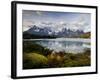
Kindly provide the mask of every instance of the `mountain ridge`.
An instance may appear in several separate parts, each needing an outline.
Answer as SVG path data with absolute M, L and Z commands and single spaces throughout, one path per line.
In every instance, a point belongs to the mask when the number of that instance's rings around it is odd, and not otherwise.
M 23 32 L 23 37 L 24 39 L 28 39 L 41 38 L 58 38 L 62 37 L 67 38 L 76 38 L 81 37 L 86 34 L 84 31 L 80 30 L 73 30 L 65 28 L 63 28 L 59 30 L 54 30 L 50 27 L 45 27 L 41 28 L 35 25 L 28 30 Z

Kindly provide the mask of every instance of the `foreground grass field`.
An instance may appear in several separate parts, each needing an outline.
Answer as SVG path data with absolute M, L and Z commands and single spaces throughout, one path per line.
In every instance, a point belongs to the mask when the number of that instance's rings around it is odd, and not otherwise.
M 53 68 L 68 67 L 75 67 L 86 66 L 90 66 L 91 64 L 91 56 L 90 58 L 91 54 L 90 49 L 85 50 L 85 52 L 83 53 L 77 53 L 77 54 L 62 52 L 56 52 L 52 50 L 50 50 L 39 45 L 31 42 L 24 42 L 23 45 L 23 69 L 29 69 L 44 68 Z

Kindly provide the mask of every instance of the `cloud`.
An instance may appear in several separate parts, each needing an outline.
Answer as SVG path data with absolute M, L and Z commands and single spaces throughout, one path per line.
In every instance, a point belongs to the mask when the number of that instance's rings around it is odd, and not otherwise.
M 76 21 L 71 22 L 67 25 L 70 26 L 70 30 L 72 27 L 72 29 L 81 30 L 86 31 L 84 32 L 90 31 L 90 26 L 91 26 L 89 21 L 88 21 L 87 17 L 81 16 L 79 16 Z
M 29 29 L 30 28 L 34 25 L 35 25 L 41 28 L 47 27 L 51 27 L 52 30 L 57 32 L 62 30 L 62 28 L 64 28 L 74 30 L 81 30 L 86 31 L 90 30 L 89 27 L 90 29 L 89 25 L 90 24 L 85 21 L 86 20 L 82 21 L 70 22 L 71 23 L 67 22 L 60 21 L 62 22 L 55 22 L 57 23 L 53 22 L 55 23 L 51 22 L 34 22 L 26 20 L 25 21 L 24 19 L 23 24 L 24 30 L 23 28 L 24 31 Z
M 36 11 L 36 14 L 40 16 L 42 16 L 43 12 L 39 11 Z
M 23 20 L 22 27 L 23 25 L 23 31 L 25 31 L 31 28 L 32 25 L 34 25 L 34 22 L 27 20 Z
M 53 29 L 51 30 L 59 31 L 63 28 L 75 30 L 77 30 L 90 31 L 91 24 L 90 23 L 90 14 L 88 14 L 82 13 L 84 14 L 78 13 L 65 13 L 67 14 L 63 13 L 59 13 L 59 17 L 58 15 L 57 17 L 58 13 L 50 12 L 36 11 L 24 11 L 23 14 L 23 31 L 27 30 L 33 26 L 31 25 L 35 25 L 41 28 L 47 27 L 51 27 Z

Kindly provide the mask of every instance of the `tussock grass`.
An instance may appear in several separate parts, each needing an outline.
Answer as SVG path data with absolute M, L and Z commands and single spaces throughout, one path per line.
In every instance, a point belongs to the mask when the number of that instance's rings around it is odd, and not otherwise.
M 82 53 L 72 54 L 74 53 L 59 52 L 55 52 L 52 50 L 50 50 L 37 44 L 36 44 L 29 42 L 24 42 L 24 43 L 23 47 L 24 45 L 23 53 L 24 51 L 23 56 L 23 69 L 27 69 L 42 68 L 53 68 L 68 67 L 75 67 L 90 66 L 91 64 L 91 53 L 90 49 L 84 50 L 86 51 Z
M 29 54 L 24 54 L 23 59 L 23 65 L 24 63 L 23 68 L 26 69 L 38 68 L 42 67 L 42 68 L 47 66 L 48 60 L 46 57 L 40 54 L 34 53 L 27 53 Z

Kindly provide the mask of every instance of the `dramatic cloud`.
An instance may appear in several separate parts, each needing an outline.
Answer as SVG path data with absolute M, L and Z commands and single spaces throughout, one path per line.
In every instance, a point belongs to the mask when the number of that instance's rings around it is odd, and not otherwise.
M 80 13 L 64 12 L 49 12 L 43 11 L 45 12 L 41 11 L 32 11 L 24 10 L 23 13 L 23 31 L 27 30 L 33 26 L 33 25 L 37 25 L 37 26 L 42 28 L 45 27 L 51 27 L 52 29 L 53 30 L 57 32 L 61 30 L 63 28 L 75 30 L 84 30 L 82 31 L 87 32 L 91 30 L 91 14 L 87 13 Z

